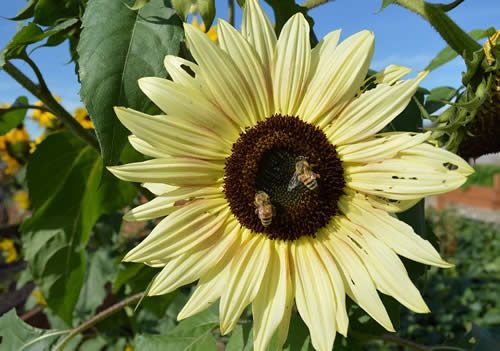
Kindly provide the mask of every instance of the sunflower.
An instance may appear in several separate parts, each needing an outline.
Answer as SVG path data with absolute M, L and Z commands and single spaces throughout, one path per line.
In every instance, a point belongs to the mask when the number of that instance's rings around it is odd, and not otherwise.
M 172 80 L 151 77 L 138 80 L 141 90 L 168 115 L 151 116 L 126 108 L 116 107 L 117 118 L 131 131 L 130 142 L 139 151 L 153 159 L 109 168 L 118 178 L 141 183 L 158 197 L 126 213 L 126 220 L 146 220 L 166 216 L 141 243 L 129 252 L 123 260 L 163 268 L 152 282 L 148 295 L 164 294 L 198 280 L 197 287 L 177 318 L 183 319 L 199 312 L 220 299 L 220 329 L 223 335 L 232 331 L 248 304 L 252 307 L 254 346 L 256 350 L 265 350 L 274 334 L 281 346 L 285 341 L 294 304 L 309 329 L 313 346 L 319 350 L 331 350 L 337 332 L 345 336 L 348 329 L 346 294 L 390 332 L 394 328 L 377 291 L 390 295 L 413 311 L 425 313 L 430 311 L 407 273 L 398 255 L 429 265 L 449 267 L 430 243 L 393 215 L 412 206 L 424 197 L 455 189 L 465 182 L 472 169 L 464 160 L 429 143 L 429 133 L 380 133 L 407 105 L 425 74 L 400 82 L 409 69 L 392 65 L 372 79 L 365 81 L 372 54 L 374 38 L 372 32 L 362 31 L 339 43 L 340 31 L 331 32 L 312 50 L 309 40 L 309 25 L 301 13 L 290 18 L 277 39 L 270 21 L 256 0 L 247 0 L 241 33 L 221 19 L 217 27 L 219 46 L 215 45 L 203 32 L 189 24 L 185 25 L 186 41 L 197 64 L 168 55 L 164 62 Z

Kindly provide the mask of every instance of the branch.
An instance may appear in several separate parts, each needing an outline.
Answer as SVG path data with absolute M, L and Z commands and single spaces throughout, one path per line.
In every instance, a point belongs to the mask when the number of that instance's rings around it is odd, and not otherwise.
M 302 6 L 308 9 L 312 9 L 327 3 L 334 0 L 307 0 L 300 6 Z
M 38 80 L 40 86 L 42 90 L 50 91 L 45 81 L 41 72 L 35 62 L 31 60 L 27 54 L 24 54 L 22 58 L 32 69 L 34 72 Z
M 74 337 L 79 334 L 84 332 L 92 327 L 101 321 L 118 312 L 127 306 L 138 301 L 143 297 L 144 293 L 137 293 L 114 305 L 113 305 L 97 314 L 89 320 L 83 323 L 72 330 L 70 332 L 53 350 L 59 351 L 63 351 L 68 342 Z
M 402 346 L 408 347 L 414 350 L 421 351 L 432 351 L 432 348 L 427 346 L 416 343 L 410 340 L 405 339 L 392 334 L 385 334 L 380 337 L 383 341 L 384 341 L 396 344 Z
M 421 351 L 446 351 L 444 350 L 453 351 L 466 351 L 465 349 L 457 347 L 440 345 L 428 346 L 416 343 L 410 340 L 405 339 L 393 334 L 385 334 L 380 337 L 381 340 L 391 343 L 410 348 L 414 350 Z
M 57 117 L 61 119 L 66 126 L 75 134 L 98 151 L 99 151 L 99 146 L 96 138 L 80 125 L 78 121 L 56 101 L 46 86 L 44 86 L 43 77 L 40 85 L 37 85 L 32 81 L 22 72 L 11 63 L 8 60 L 3 67 L 4 71 L 31 93 L 42 101 Z

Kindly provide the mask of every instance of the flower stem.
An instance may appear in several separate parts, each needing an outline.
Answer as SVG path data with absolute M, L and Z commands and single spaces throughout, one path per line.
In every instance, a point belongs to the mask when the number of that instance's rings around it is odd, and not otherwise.
M 4 71 L 8 74 L 22 86 L 32 94 L 42 101 L 47 108 L 55 115 L 60 118 L 67 127 L 76 135 L 95 149 L 99 151 L 99 146 L 96 138 L 80 125 L 76 119 L 61 105 L 57 102 L 47 87 L 38 68 L 33 69 L 39 80 L 39 85 L 36 84 L 31 80 L 22 72 L 10 62 L 8 60 L 3 67 Z M 26 61 L 32 68 L 37 66 L 30 60 Z
M 447 5 L 439 4 L 431 4 L 421 0 L 395 0 L 394 3 L 416 13 L 428 21 L 431 25 L 441 36 L 448 44 L 450 47 L 465 59 L 469 59 L 472 58 L 472 53 L 482 48 L 481 46 L 454 22 L 446 13 L 446 11 L 451 10 L 463 1 L 455 1 L 452 3 Z
M 69 333 L 54 349 L 56 351 L 63 351 L 68 342 L 74 337 L 81 333 L 82 333 L 91 328 L 95 325 L 101 321 L 118 312 L 127 306 L 138 301 L 143 297 L 143 293 L 138 293 L 125 299 L 118 303 L 113 305 L 97 314 L 89 320 L 83 323 L 72 330 Z

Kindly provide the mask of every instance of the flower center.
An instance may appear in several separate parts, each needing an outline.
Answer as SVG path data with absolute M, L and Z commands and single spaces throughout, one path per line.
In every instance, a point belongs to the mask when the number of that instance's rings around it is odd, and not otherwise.
M 263 233 L 271 239 L 295 240 L 305 235 L 314 236 L 319 229 L 327 224 L 338 211 L 337 203 L 342 193 L 345 184 L 342 165 L 335 148 L 320 129 L 309 124 L 296 117 L 275 115 L 244 131 L 233 145 L 231 155 L 226 159 L 225 166 L 224 192 L 232 212 L 239 221 L 241 225 L 255 232 Z

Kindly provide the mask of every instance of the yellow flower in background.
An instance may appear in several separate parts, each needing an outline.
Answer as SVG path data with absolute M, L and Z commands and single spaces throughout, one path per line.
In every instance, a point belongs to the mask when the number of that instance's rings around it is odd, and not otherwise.
M 8 153 L 6 152 L 0 152 L 2 161 L 6 164 L 4 171 L 6 175 L 11 175 L 15 174 L 20 167 L 20 165 L 18 161 Z
M 134 351 L 134 347 L 132 345 L 128 344 L 124 347 L 124 350 L 122 351 Z
M 8 143 L 15 144 L 21 142 L 25 142 L 29 141 L 30 137 L 27 131 L 24 126 L 25 125 L 21 125 L 15 128 L 14 128 L 5 134 L 5 141 L 10 142 Z
M 35 109 L 32 114 L 32 118 L 36 121 L 37 121 L 40 126 L 48 128 L 52 128 L 54 125 L 54 120 L 55 122 L 56 117 L 55 115 L 49 112 L 40 110 L 39 109 Z M 43 102 L 39 101 L 38 101 L 33 105 L 38 106 L 44 106 Z M 56 96 L 55 98 L 59 103 L 61 100 L 61 98 Z
M 13 240 L 9 239 L 4 239 L 0 241 L 0 251 L 2 251 L 4 258 L 4 262 L 8 264 L 9 264 L 17 260 L 18 254 Z
M 132 146 L 153 159 L 109 168 L 119 179 L 141 183 L 158 197 L 126 213 L 125 220 L 149 220 L 165 216 L 147 237 L 124 257 L 124 261 L 139 262 L 162 269 L 151 284 L 148 295 L 165 294 L 198 280 L 196 289 L 177 317 L 181 320 L 197 313 L 219 300 L 220 330 L 223 335 L 232 332 L 247 305 L 252 308 L 254 350 L 266 350 L 272 337 L 277 335 L 278 349 L 285 343 L 294 304 L 307 326 L 315 349 L 325 351 L 332 349 L 337 331 L 346 337 L 349 323 L 346 305 L 346 294 L 387 330 L 395 330 L 377 291 L 393 297 L 413 312 L 428 313 L 429 309 L 407 272 L 399 256 L 433 266 L 449 267 L 432 245 L 394 215 L 411 207 L 424 197 L 454 190 L 464 183 L 473 170 L 463 159 L 430 143 L 430 133 L 381 132 L 410 102 L 426 72 L 420 73 L 414 79 L 400 80 L 409 72 L 408 68 L 391 66 L 376 77 L 376 87 L 362 90 L 374 48 L 374 33 L 361 31 L 339 43 L 340 31 L 330 33 L 312 50 L 310 45 L 309 24 L 301 13 L 289 18 L 278 39 L 269 19 L 256 0 L 246 0 L 241 33 L 221 19 L 217 28 L 219 46 L 193 25 L 185 24 L 186 41 L 196 63 L 168 55 L 164 62 L 172 80 L 151 77 L 139 79 L 139 87 L 167 115 L 153 116 L 122 107 L 115 108 L 119 120 L 132 132 L 130 139 Z M 185 71 L 185 65 L 197 74 L 193 77 Z
M 209 37 L 208 38 L 214 42 L 217 42 L 218 40 L 217 31 L 216 26 L 212 26 L 205 34 Z M 205 24 L 203 22 L 199 23 L 197 17 L 193 17 L 191 24 L 196 27 L 198 28 L 203 32 L 205 32 L 206 28 Z
M 80 108 L 75 109 L 74 114 L 75 120 L 76 118 L 81 125 L 81 126 L 86 129 L 90 129 L 94 128 L 93 123 L 91 120 L 89 115 L 86 109 L 82 107 L 78 107 Z
M 29 153 L 32 154 L 36 151 L 37 147 L 45 138 L 46 137 L 45 134 L 41 134 L 43 135 L 38 136 L 34 141 L 30 142 L 30 146 Z
M 39 288 L 36 288 L 32 293 L 32 295 L 35 300 L 35 302 L 39 305 L 46 305 L 47 303 L 42 293 Z
M 14 195 L 14 200 L 19 207 L 20 208 L 25 210 L 30 208 L 30 202 L 28 194 L 26 191 L 20 190 L 21 191 L 17 191 Z

